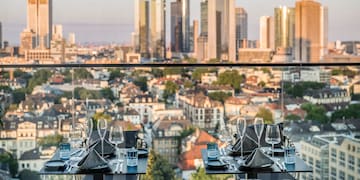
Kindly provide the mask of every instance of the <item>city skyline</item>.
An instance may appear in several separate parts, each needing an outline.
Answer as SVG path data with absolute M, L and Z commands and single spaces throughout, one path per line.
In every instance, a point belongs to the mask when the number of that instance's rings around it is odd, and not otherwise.
M 68 0 L 62 1 L 54 1 L 54 24 L 64 24 L 64 35 L 70 32 L 74 32 L 79 35 L 79 41 L 84 42 L 89 39 L 87 42 L 97 41 L 95 42 L 112 40 L 116 42 L 130 43 L 131 38 L 131 34 L 134 30 L 132 10 L 134 5 L 133 1 L 125 1 L 117 2 L 113 0 L 107 0 L 106 3 L 93 1 L 94 0 L 86 1 L 94 5 L 89 7 L 89 11 L 78 10 L 77 8 L 81 5 L 82 0 L 72 2 Z M 329 41 L 340 40 L 355 40 L 360 39 L 360 35 L 356 32 L 360 31 L 360 26 L 351 22 L 351 17 L 356 16 L 356 4 L 360 4 L 360 2 L 353 0 L 349 0 L 345 3 L 338 3 L 327 0 L 319 0 L 318 2 L 329 8 Z M 3 24 L 3 40 L 7 40 L 14 44 L 18 44 L 19 40 L 18 35 L 26 25 L 26 2 L 4 0 L 0 9 L 0 20 Z M 241 1 L 237 0 L 236 3 L 237 7 L 242 6 L 248 12 L 249 20 L 249 39 L 259 39 L 259 22 L 260 16 L 273 16 L 275 8 L 281 5 L 285 5 L 289 7 L 295 7 L 295 0 L 289 1 L 283 0 L 279 0 L 268 2 L 261 0 L 257 0 L 258 2 L 246 0 Z M 190 23 L 195 19 L 200 20 L 200 1 L 190 1 Z M 170 18 L 168 12 L 167 17 L 167 38 L 169 41 Z M 123 11 L 120 11 L 114 7 L 125 7 L 130 7 Z M 84 31 L 84 26 L 89 26 L 93 25 L 88 32 Z M 107 36 L 102 36 L 100 32 L 108 31 Z M 167 1 L 167 10 L 170 11 L 170 1 Z M 94 25 L 107 24 L 99 28 Z M 348 32 L 343 32 L 345 26 L 352 28 L 346 28 Z M 71 2 L 73 7 L 66 6 Z M 258 3 L 262 3 L 264 6 L 257 6 Z M 65 7 L 67 13 L 58 13 L 65 11 Z M 93 38 L 94 34 L 99 38 Z M 346 12 L 342 11 L 346 8 Z

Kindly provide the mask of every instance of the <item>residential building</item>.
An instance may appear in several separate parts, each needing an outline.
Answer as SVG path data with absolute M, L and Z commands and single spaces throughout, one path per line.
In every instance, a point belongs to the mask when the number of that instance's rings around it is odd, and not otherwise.
M 56 147 L 53 147 L 48 149 L 36 148 L 32 149 L 23 153 L 20 157 L 18 161 L 19 165 L 19 172 L 26 169 L 29 170 L 33 171 L 38 172 L 42 169 L 44 164 L 51 159 L 56 150 Z
M 328 14 L 327 8 L 320 6 L 322 5 L 314 0 L 302 0 L 296 2 L 295 15 L 296 18 L 295 23 L 295 59 L 296 61 L 307 62 L 319 62 L 322 58 L 324 52 L 323 50 L 326 45 L 323 43 L 327 43 L 327 34 Z
M 318 105 L 322 105 L 326 108 L 328 113 L 347 108 L 349 105 L 351 101 L 351 97 L 349 93 L 346 90 L 334 88 L 333 89 L 327 88 L 319 90 L 310 90 L 306 92 L 303 98 L 313 104 Z
M 160 154 L 168 160 L 170 164 L 174 166 L 178 163 L 180 151 L 181 143 L 178 139 L 183 131 L 187 129 L 191 126 L 191 122 L 184 116 L 179 116 L 175 117 L 165 117 L 154 122 L 152 129 L 152 133 L 153 145 L 154 151 Z
M 209 60 L 208 51 L 208 40 L 207 36 L 205 36 L 201 35 L 197 40 L 198 47 L 197 54 L 197 60 L 201 62 L 205 62 Z
M 233 116 L 237 116 L 241 114 L 241 109 L 245 106 L 250 104 L 250 98 L 246 97 L 229 97 L 224 103 L 225 109 L 225 113 L 226 117 Z
M 30 50 L 36 47 L 35 36 L 34 36 L 35 34 L 29 29 L 25 29 L 20 35 L 20 45 L 19 54 L 21 55 L 25 55 L 25 53 L 29 50 Z
M 158 110 L 165 109 L 165 104 L 163 103 L 158 102 L 157 99 L 150 95 L 140 95 L 136 96 L 131 99 L 129 104 L 128 107 L 134 109 L 140 114 L 141 123 L 154 122 L 153 115 L 154 111 Z
M 215 129 L 217 123 L 223 121 L 224 117 L 224 108 L 221 102 L 216 101 L 212 100 L 207 96 L 202 93 L 196 94 L 186 94 L 178 93 L 176 101 L 179 108 L 183 109 L 186 117 L 191 121 L 194 126 L 204 129 L 208 129 L 210 131 Z
M 191 40 L 190 33 L 190 9 L 189 0 L 175 0 L 177 1 L 171 3 L 171 50 L 174 52 L 190 52 L 190 38 Z
M 236 61 L 236 35 L 235 4 L 235 0 L 207 0 L 208 16 L 208 29 L 207 33 L 208 37 L 208 59 L 218 59 L 226 61 L 230 61 L 232 62 Z
M 28 0 L 27 3 L 27 29 L 34 33 L 35 41 L 35 47 L 44 48 L 50 48 L 50 43 L 52 36 L 52 0 Z
M 331 78 L 331 71 L 329 70 L 317 67 L 314 67 L 310 68 L 303 68 L 299 69 L 293 68 L 288 68 L 290 69 L 284 71 L 283 74 L 283 78 L 285 81 L 296 82 L 314 82 L 325 83 L 329 83 Z
M 270 49 L 274 50 L 275 44 L 274 44 L 275 42 L 274 37 L 275 39 L 274 24 L 274 18 L 270 16 L 262 16 L 260 19 L 260 48 L 265 49 Z
M 205 131 L 198 129 L 194 132 L 194 133 L 182 140 L 181 149 L 182 151 L 180 157 L 180 162 L 179 160 L 178 166 L 181 171 L 182 175 L 182 179 L 187 179 L 192 176 L 190 174 L 195 173 L 198 168 L 204 167 L 201 151 L 202 149 L 206 149 L 207 148 L 207 144 L 211 142 L 215 142 L 219 144 L 219 147 L 221 147 L 221 144 L 219 140 L 209 134 Z
M 60 24 L 55 24 L 57 25 L 53 25 L 52 30 L 52 40 L 62 40 L 63 38 L 63 26 Z
M 318 135 L 313 137 L 310 141 L 300 141 L 301 147 L 300 153 L 303 160 L 304 159 L 307 164 L 313 168 L 313 173 L 305 173 L 301 175 L 300 179 L 329 179 L 334 180 L 338 179 L 349 180 L 357 178 L 360 170 L 360 140 L 356 138 L 350 136 L 340 135 Z

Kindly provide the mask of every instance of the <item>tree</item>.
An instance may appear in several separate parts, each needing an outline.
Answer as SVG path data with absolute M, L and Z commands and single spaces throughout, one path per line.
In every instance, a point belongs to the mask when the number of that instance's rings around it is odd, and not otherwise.
M 8 92 L 6 93 L 12 92 L 12 89 L 8 86 L 2 86 L 1 84 L 0 89 L 0 91 Z
M 263 81 L 262 81 L 258 83 L 258 86 L 261 87 L 265 87 L 266 85 L 267 84 Z
M 134 84 L 139 87 L 140 87 L 141 90 L 145 92 L 148 90 L 147 83 L 147 78 L 145 77 L 139 77 L 134 80 Z
M 192 75 L 192 79 L 195 80 L 196 80 L 200 81 L 203 74 L 210 72 L 207 68 L 197 68 L 193 71 Z
M 125 77 L 125 74 L 120 72 L 122 71 L 118 68 L 114 68 L 116 69 L 110 69 L 109 72 L 110 70 L 110 75 L 109 80 L 112 81 L 110 80 L 115 80 L 117 78 L 121 78 Z
M 188 80 L 187 79 L 184 83 L 184 88 L 190 88 L 194 87 L 194 85 L 192 81 Z
M 13 98 L 13 102 L 14 104 L 18 104 L 22 101 L 24 101 L 26 96 L 27 90 L 28 89 L 22 88 L 21 89 L 17 89 L 12 92 Z
M 36 172 L 26 169 L 25 169 L 21 171 L 19 175 L 20 180 L 41 180 L 40 175 Z
M 360 110 L 360 104 L 351 104 L 353 105 L 349 105 L 349 107 L 345 109 L 343 109 L 336 111 L 332 114 L 331 119 L 333 121 L 340 120 L 344 118 L 347 119 L 356 119 L 360 118 L 360 113 L 359 108 Z
M 301 117 L 297 115 L 293 114 L 289 114 L 291 115 L 287 115 L 285 118 L 286 120 L 291 121 L 296 121 L 301 120 Z
M 164 71 L 162 69 L 156 68 L 152 68 L 152 70 L 151 74 L 153 74 L 155 78 L 159 78 L 164 76 Z
M 18 172 L 18 161 L 15 159 L 13 155 L 8 152 L 4 152 L 6 153 L 0 154 L 0 164 L 7 164 L 9 168 L 10 173 L 12 177 L 15 177 Z
M 235 90 L 237 92 L 241 91 L 240 90 L 240 86 L 242 82 L 243 84 L 244 78 L 242 75 L 241 76 L 237 70 L 227 70 L 219 75 L 218 79 L 215 83 L 215 84 L 222 85 L 228 85 L 232 86 Z
M 175 180 L 175 174 L 174 170 L 167 160 L 160 155 L 151 150 L 149 156 L 147 171 L 145 175 L 140 177 L 143 180 Z
M 99 91 L 94 91 L 88 90 L 84 88 L 80 87 L 82 88 L 75 88 L 74 93 L 75 98 L 78 99 L 84 100 L 89 99 L 101 99 L 102 97 Z
M 105 88 L 101 90 L 100 93 L 102 97 L 106 99 L 110 99 L 112 102 L 115 98 L 113 92 L 111 89 L 112 88 Z
M 326 87 L 326 85 L 325 83 L 311 82 L 299 82 L 294 84 L 288 82 L 284 84 L 284 89 L 286 93 L 286 94 L 290 95 L 294 97 L 298 97 L 302 98 L 304 95 L 306 91 L 311 90 L 317 90 L 322 89 Z
M 52 76 L 52 72 L 49 70 L 44 69 L 40 69 L 34 73 L 33 77 L 30 78 L 28 84 L 27 89 L 27 93 L 31 93 L 33 90 L 35 86 L 41 85 L 47 82 L 50 77 Z
M 307 114 L 305 118 L 305 120 L 312 120 L 317 121 L 324 124 L 329 122 L 329 118 L 326 115 L 326 111 L 324 107 L 320 105 L 314 105 L 310 103 L 306 103 L 301 106 L 301 108 L 307 112 Z
M 61 135 L 57 134 L 56 135 L 52 135 L 46 136 L 42 138 L 39 139 L 38 142 L 39 145 L 45 147 L 45 148 L 48 147 L 54 146 L 58 147 L 60 143 L 62 143 L 64 139 L 65 138 Z
M 164 70 L 164 74 L 165 76 L 170 75 L 182 75 L 184 71 L 184 68 L 178 67 L 173 67 L 169 68 L 165 68 Z
M 273 115 L 271 111 L 263 107 L 260 107 L 258 113 L 257 112 L 256 117 L 259 117 L 264 119 L 264 123 L 267 124 L 273 124 L 274 122 Z
M 179 90 L 179 87 L 175 82 L 171 81 L 167 81 L 165 85 L 165 89 L 163 95 L 163 97 L 166 101 L 168 98 L 168 97 L 172 96 L 177 92 L 175 91 Z
M 204 168 L 198 168 L 196 173 L 194 173 L 192 174 L 190 179 L 193 180 L 224 180 L 232 178 L 232 175 L 210 175 L 206 174 L 206 172 Z
M 232 93 L 218 92 L 212 92 L 214 93 L 209 93 L 208 95 L 210 99 L 217 101 L 219 101 L 223 103 L 230 97 L 232 96 Z

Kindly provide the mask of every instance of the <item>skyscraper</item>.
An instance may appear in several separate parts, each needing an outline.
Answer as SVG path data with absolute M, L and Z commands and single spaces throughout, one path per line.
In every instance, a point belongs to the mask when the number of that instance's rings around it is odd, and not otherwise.
M 166 21 L 165 17 L 166 13 L 166 4 L 165 0 L 151 0 L 150 3 L 150 18 L 151 44 L 151 56 L 155 58 L 165 58 L 166 44 L 165 39 L 166 39 L 165 35 L 166 29 Z
M 171 37 L 172 51 L 177 52 L 189 52 L 190 50 L 190 17 L 189 0 L 178 0 L 176 1 L 171 3 Z
M 182 22 L 183 46 L 182 48 L 183 52 L 190 52 L 190 9 L 189 4 L 190 4 L 189 0 L 181 0 L 182 18 Z
M 274 49 L 274 28 L 274 21 L 273 17 L 269 16 L 264 16 L 260 17 L 260 48 L 264 48 L 269 49 L 267 48 Z
M 52 32 L 52 40 L 62 40 L 63 36 L 63 29 L 62 25 L 58 24 L 57 25 L 53 25 Z
M 200 35 L 203 36 L 207 36 L 208 32 L 208 0 L 202 0 L 201 3 L 201 11 L 200 9 L 201 17 L 201 26 L 200 24 L 201 31 Z
M 328 7 L 324 6 L 322 6 L 321 9 L 321 28 L 320 32 L 321 38 L 320 36 L 321 46 L 320 59 L 321 59 L 326 55 L 328 54 L 328 47 L 327 49 L 328 43 Z
M 68 41 L 70 45 L 75 45 L 76 43 L 76 38 L 75 33 L 69 33 L 69 37 Z
M 149 2 L 146 0 L 136 0 L 135 3 L 135 18 L 134 16 L 135 21 L 134 26 L 135 24 L 135 33 L 133 34 L 134 46 L 135 52 L 140 53 L 142 57 L 149 57 L 149 38 L 150 34 L 149 29 L 149 21 L 150 23 L 149 16 Z
M 319 62 L 321 59 L 322 43 L 327 41 L 325 36 L 327 33 L 327 28 L 324 26 L 327 25 L 327 8 L 322 9 L 321 4 L 312 0 L 302 0 L 297 2 L 296 3 L 296 7 L 295 9 L 296 13 L 295 28 L 295 48 L 296 46 L 295 55 L 295 59 L 302 62 Z
M 183 43 L 182 22 L 182 18 L 181 13 L 182 15 L 181 2 L 179 1 L 175 1 L 177 2 L 171 2 L 171 51 L 174 52 L 182 52 Z
M 236 11 L 236 55 L 238 58 L 238 49 L 240 48 L 244 48 L 243 45 L 246 40 L 247 42 L 248 36 L 248 16 L 246 11 L 244 8 L 238 7 L 240 8 L 236 8 L 235 13 Z
M 50 47 L 50 43 L 52 36 L 52 0 L 28 0 L 27 9 L 27 29 L 29 29 L 34 33 L 35 39 L 35 47 L 40 48 L 48 48 Z
M 199 24 L 198 20 L 194 20 L 193 23 L 193 33 L 192 44 L 193 44 L 192 46 L 192 50 L 195 55 L 196 55 L 198 47 L 198 40 L 197 42 L 199 35 Z
M 292 52 L 294 51 L 295 41 L 295 9 L 284 6 L 280 6 L 282 7 L 275 8 L 274 20 L 275 26 L 275 48 L 281 48 L 290 49 L 288 50 Z
M 2 42 L 3 44 L 2 35 L 2 24 L 0 21 L 0 49 L 2 49 Z
M 223 60 L 234 61 L 236 60 L 236 38 L 235 15 L 235 0 L 208 0 L 208 49 L 209 54 L 208 58 L 211 59 L 215 58 Z

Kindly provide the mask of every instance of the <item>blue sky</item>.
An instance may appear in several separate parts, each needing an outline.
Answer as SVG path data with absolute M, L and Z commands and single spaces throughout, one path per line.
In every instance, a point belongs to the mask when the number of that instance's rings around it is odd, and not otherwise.
M 115 42 L 129 42 L 130 34 L 133 29 L 133 18 L 134 0 L 54 0 L 54 24 L 64 24 L 64 29 L 65 33 L 74 31 L 80 41 L 84 41 L 88 39 L 91 41 L 111 40 L 120 39 Z M 329 6 L 329 40 L 360 40 L 360 24 L 357 19 L 360 15 L 359 6 L 360 8 L 360 0 L 318 0 L 324 5 Z M 0 20 L 3 24 L 4 32 L 4 39 L 8 38 L 11 41 L 17 41 L 19 32 L 26 26 L 26 0 L 0 0 Z M 237 5 L 244 7 L 248 11 L 249 17 L 249 39 L 258 39 L 259 17 L 265 15 L 273 15 L 273 9 L 280 5 L 295 6 L 295 0 L 237 0 Z M 190 0 L 191 4 L 191 13 L 192 19 L 198 19 L 200 11 L 200 0 Z M 80 24 L 89 24 L 97 28 L 83 27 L 79 27 Z M 108 31 L 106 36 L 100 34 Z M 89 31 L 94 31 L 90 36 Z

